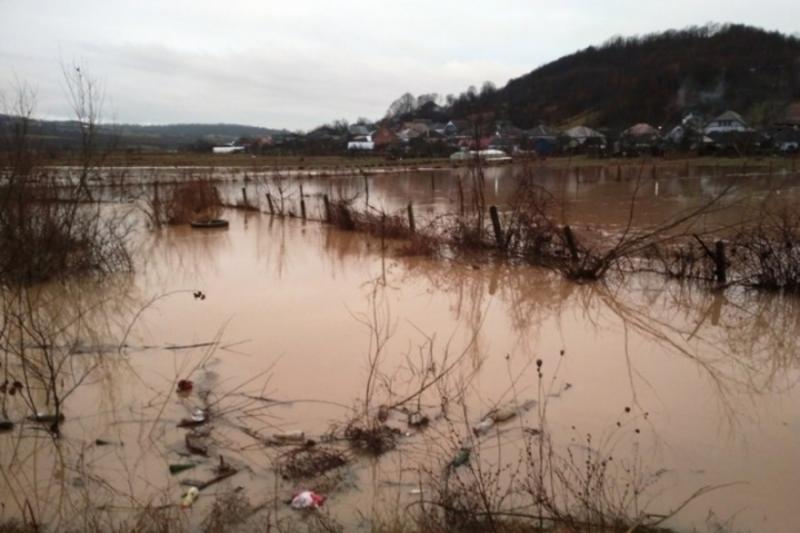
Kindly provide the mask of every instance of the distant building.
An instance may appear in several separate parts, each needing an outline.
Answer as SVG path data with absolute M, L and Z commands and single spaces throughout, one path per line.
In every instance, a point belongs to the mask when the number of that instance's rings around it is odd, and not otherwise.
M 216 146 L 211 149 L 214 154 L 229 154 L 233 153 L 242 152 L 246 149 L 242 146 Z
M 553 153 L 557 150 L 559 145 L 558 140 L 560 133 L 557 129 L 541 124 L 531 129 L 524 131 L 522 136 L 526 141 L 526 148 L 533 149 L 538 155 L 549 155 Z
M 366 125 L 362 124 L 353 124 L 348 127 L 348 131 L 350 135 L 357 136 L 368 136 L 371 132 L 370 128 Z
M 371 151 L 375 149 L 375 144 L 372 139 L 371 135 L 355 137 L 352 141 L 348 142 L 347 147 L 348 151 Z
M 579 146 L 591 144 L 594 145 L 598 145 L 605 144 L 605 136 L 599 132 L 586 126 L 577 126 L 564 131 L 563 135 L 568 138 L 570 146 Z
M 753 131 L 739 114 L 733 111 L 726 111 L 726 112 L 713 119 L 706 124 L 704 128 L 704 133 L 707 135 L 722 133 L 743 132 Z
M 795 153 L 800 152 L 800 102 L 794 102 L 788 106 L 783 114 L 774 124 L 771 129 L 771 135 L 775 146 L 780 152 L 789 153 Z
M 624 154 L 639 154 L 651 152 L 658 146 L 662 138 L 660 131 L 651 125 L 646 123 L 639 123 L 622 132 L 619 141 L 619 150 Z
M 457 136 L 472 135 L 474 131 L 470 122 L 466 120 L 451 120 L 445 125 L 444 132 L 445 136 Z
M 372 141 L 376 149 L 382 149 L 399 143 L 400 139 L 396 133 L 390 128 L 386 126 L 382 126 L 372 136 Z

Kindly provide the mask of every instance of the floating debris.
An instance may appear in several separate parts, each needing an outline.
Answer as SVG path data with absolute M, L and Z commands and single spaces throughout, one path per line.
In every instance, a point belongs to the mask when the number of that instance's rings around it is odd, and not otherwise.
M 498 407 L 492 409 L 485 415 L 481 421 L 474 425 L 472 429 L 475 436 L 483 435 L 487 433 L 497 424 L 509 421 L 524 412 L 529 410 L 538 403 L 534 400 L 530 399 L 521 404 L 511 403 Z
M 208 434 L 195 431 L 189 431 L 185 437 L 185 443 L 187 450 L 191 453 L 196 455 L 207 456 L 208 454 L 208 444 L 207 442 Z
M 4 432 L 12 430 L 14 427 L 14 423 L 11 421 L 3 419 L 0 419 L 0 432 Z
M 472 427 L 473 434 L 476 436 L 480 436 L 485 434 L 489 432 L 493 428 L 495 424 L 493 418 L 485 418 L 479 422 Z
M 345 465 L 347 461 L 343 454 L 336 449 L 317 446 L 310 447 L 306 446 L 287 451 L 278 458 L 278 469 L 284 479 L 291 479 L 312 478 L 326 473 L 331 470 Z
M 487 418 L 489 418 L 495 423 L 499 423 L 507 421 L 513 418 L 518 415 L 518 410 L 516 406 L 511 404 L 493 409 L 487 414 Z
M 427 426 L 429 424 L 430 420 L 428 416 L 418 411 L 408 414 L 408 425 L 415 428 L 419 428 Z
M 380 455 L 392 449 L 396 446 L 397 437 L 403 433 L 399 430 L 385 425 L 378 425 L 368 428 L 364 428 L 358 425 L 350 424 L 345 430 L 344 435 L 353 447 L 376 455 Z
M 190 508 L 197 499 L 199 495 L 199 489 L 196 487 L 190 487 L 184 495 L 181 500 L 181 508 Z
M 177 384 L 177 390 L 178 394 L 185 397 L 189 395 L 192 391 L 194 387 L 194 383 L 190 380 L 184 379 L 180 379 Z
M 325 496 L 309 490 L 305 490 L 299 492 L 294 495 L 290 503 L 291 507 L 298 510 L 307 509 L 317 509 L 323 505 L 326 500 Z
M 454 469 L 458 467 L 462 466 L 468 463 L 470 459 L 471 453 L 471 449 L 467 446 L 462 446 L 458 452 L 448 465 L 449 467 Z
M 210 219 L 208 220 L 198 220 L 190 222 L 190 226 L 195 229 L 224 229 L 229 227 L 229 222 L 224 219 Z
M 169 470 L 170 474 L 174 475 L 193 468 L 198 465 L 195 463 L 181 463 L 179 464 L 169 464 Z
M 43 423 L 47 424 L 52 423 L 59 423 L 63 422 L 65 418 L 63 413 L 56 414 L 51 414 L 40 412 L 35 414 L 28 417 L 28 420 L 39 423 Z
M 273 434 L 272 437 L 275 441 L 282 442 L 303 442 L 305 439 L 305 432 L 298 430 L 292 430 Z
M 189 428 L 196 427 L 202 425 L 206 423 L 208 419 L 208 413 L 204 410 L 200 408 L 195 408 L 192 413 L 190 418 L 184 418 L 178 423 L 178 427 L 185 428 Z

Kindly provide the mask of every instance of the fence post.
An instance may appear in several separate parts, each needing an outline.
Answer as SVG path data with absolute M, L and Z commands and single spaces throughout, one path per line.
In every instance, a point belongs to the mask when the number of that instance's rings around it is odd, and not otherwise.
M 267 200 L 271 215 L 275 216 L 275 212 L 273 203 L 271 195 L 268 191 L 266 195 Z
M 576 261 L 578 260 L 578 253 L 574 235 L 569 225 L 565 225 L 563 229 L 566 241 L 568 247 L 573 260 Z
M 300 193 L 300 202 L 301 216 L 303 220 L 306 220 L 306 207 L 304 198 L 303 187 L 301 183 L 299 187 Z
M 330 223 L 331 221 L 331 216 L 329 199 L 327 194 L 323 195 L 324 208 L 324 212 L 325 222 Z
M 500 221 L 498 211 L 496 206 L 492 205 L 490 208 L 490 215 L 495 235 L 496 242 L 499 248 L 504 248 L 505 244 L 505 240 L 503 235 Z
M 715 244 L 715 276 L 718 282 L 722 283 L 726 283 L 727 279 L 726 272 L 727 263 L 725 255 L 725 246 L 723 241 L 719 240 Z
M 246 187 L 242 187 L 242 191 L 243 199 L 244 204 L 243 204 L 245 209 L 248 209 L 249 207 L 248 199 L 247 196 Z
M 412 234 L 415 233 L 415 223 L 412 203 L 410 202 L 409 201 L 407 208 L 408 217 L 409 225 L 409 229 Z

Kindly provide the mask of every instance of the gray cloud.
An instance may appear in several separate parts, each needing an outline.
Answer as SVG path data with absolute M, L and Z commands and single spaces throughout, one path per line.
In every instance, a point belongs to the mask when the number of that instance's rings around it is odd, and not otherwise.
M 238 122 L 276 127 L 309 128 L 338 117 L 381 116 L 390 102 L 404 91 L 457 93 L 489 79 L 499 85 L 559 56 L 602 41 L 615 34 L 631 35 L 713 21 L 743 22 L 792 33 L 800 10 L 794 1 L 766 0 L 757 4 L 740 0 L 704 2 L 677 0 L 668 5 L 629 0 L 545 2 L 502 0 L 493 3 L 446 0 L 427 2 L 412 0 L 388 2 L 307 0 L 303 1 L 118 1 L 0 0 L 0 86 L 7 87 L 16 78 L 29 81 L 38 89 L 39 114 L 53 117 L 68 116 L 59 64 L 77 61 L 87 66 L 105 86 L 109 113 L 122 122 Z

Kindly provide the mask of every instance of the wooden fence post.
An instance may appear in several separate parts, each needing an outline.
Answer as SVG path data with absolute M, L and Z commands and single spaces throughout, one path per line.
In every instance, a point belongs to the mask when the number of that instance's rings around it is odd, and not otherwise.
M 409 225 L 409 229 L 412 234 L 415 233 L 415 223 L 412 203 L 410 202 L 409 201 L 407 208 L 408 217 Z
M 303 220 L 306 220 L 306 207 L 304 198 L 303 187 L 301 183 L 299 187 L 300 193 L 300 202 L 301 216 Z
M 331 215 L 329 199 L 327 194 L 325 194 L 324 196 L 323 194 L 324 210 L 325 222 L 330 223 L 331 221 Z
M 715 264 L 715 276 L 718 282 L 722 283 L 726 283 L 727 279 L 726 272 L 727 263 L 725 255 L 725 246 L 723 241 L 719 240 L 715 242 L 715 252 L 714 256 Z
M 505 248 L 505 240 L 503 234 L 498 211 L 496 206 L 492 205 L 490 208 L 490 215 L 495 235 L 496 243 L 499 248 Z
M 242 187 L 243 203 L 245 209 L 249 209 L 249 205 L 247 195 L 246 187 Z
M 268 191 L 266 195 L 267 200 L 271 215 L 275 216 L 275 211 L 274 206 L 271 195 Z
M 576 242 L 572 231 L 569 225 L 565 225 L 563 229 L 567 245 L 573 260 L 576 261 L 578 260 L 578 252 Z

